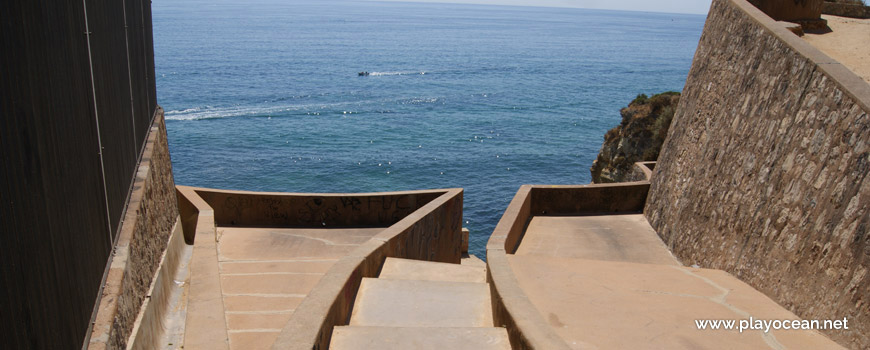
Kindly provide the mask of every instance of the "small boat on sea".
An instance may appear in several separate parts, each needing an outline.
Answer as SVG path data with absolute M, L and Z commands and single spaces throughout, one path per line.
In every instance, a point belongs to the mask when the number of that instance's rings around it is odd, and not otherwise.
M 369 76 L 370 74 L 370 73 L 366 71 L 363 71 L 358 73 L 358 76 Z

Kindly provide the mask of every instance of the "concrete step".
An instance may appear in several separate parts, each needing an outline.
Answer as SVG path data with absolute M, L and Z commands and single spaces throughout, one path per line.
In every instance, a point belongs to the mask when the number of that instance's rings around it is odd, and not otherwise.
M 442 281 L 461 282 L 467 282 L 486 283 L 486 267 L 423 261 L 395 258 L 387 258 L 382 268 L 379 279 L 407 280 Z
M 486 262 L 485 262 L 478 257 L 472 254 L 472 255 L 463 254 L 460 264 L 463 265 L 477 266 L 481 266 L 486 267 Z
M 484 283 L 402 280 L 363 278 L 353 308 L 350 321 L 351 326 L 421 327 L 493 327 L 489 285 Z
M 335 327 L 329 349 L 336 350 L 356 350 L 367 349 L 400 350 L 413 349 L 424 350 L 461 349 L 476 350 L 507 350 L 511 349 L 506 329 L 493 327 L 470 327 L 464 328 L 446 327 L 426 328 L 404 327 L 372 327 L 344 326 Z

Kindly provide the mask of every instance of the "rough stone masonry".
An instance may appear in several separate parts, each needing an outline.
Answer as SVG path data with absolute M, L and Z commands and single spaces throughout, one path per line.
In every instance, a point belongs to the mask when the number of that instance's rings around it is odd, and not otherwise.
M 837 62 L 815 50 L 743 0 L 714 0 L 682 97 L 652 179 L 645 215 L 672 251 L 685 264 L 727 270 L 805 319 L 849 319 L 850 330 L 824 332 L 845 347 L 870 349 L 870 239 L 867 232 L 870 225 L 870 87 Z

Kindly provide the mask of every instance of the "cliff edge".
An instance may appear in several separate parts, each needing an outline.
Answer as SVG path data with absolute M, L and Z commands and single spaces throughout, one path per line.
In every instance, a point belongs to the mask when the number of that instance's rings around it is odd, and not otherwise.
M 680 92 L 669 91 L 648 97 L 644 94 L 640 94 L 626 107 L 620 110 L 622 121 L 619 126 L 615 127 L 607 132 L 597 158 L 590 169 L 593 183 L 602 183 L 625 182 L 635 162 L 656 160 L 680 99 Z

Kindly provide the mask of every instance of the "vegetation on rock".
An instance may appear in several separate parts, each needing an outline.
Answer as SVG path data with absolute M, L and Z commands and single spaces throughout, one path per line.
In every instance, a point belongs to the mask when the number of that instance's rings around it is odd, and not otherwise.
M 653 161 L 657 159 L 678 104 L 680 96 L 679 92 L 668 91 L 648 97 L 644 94 L 639 94 L 628 106 L 620 110 L 622 121 L 620 125 L 608 131 L 604 137 L 604 142 L 597 158 L 590 169 L 593 183 L 600 183 L 623 182 L 630 173 L 635 162 L 644 161 Z

